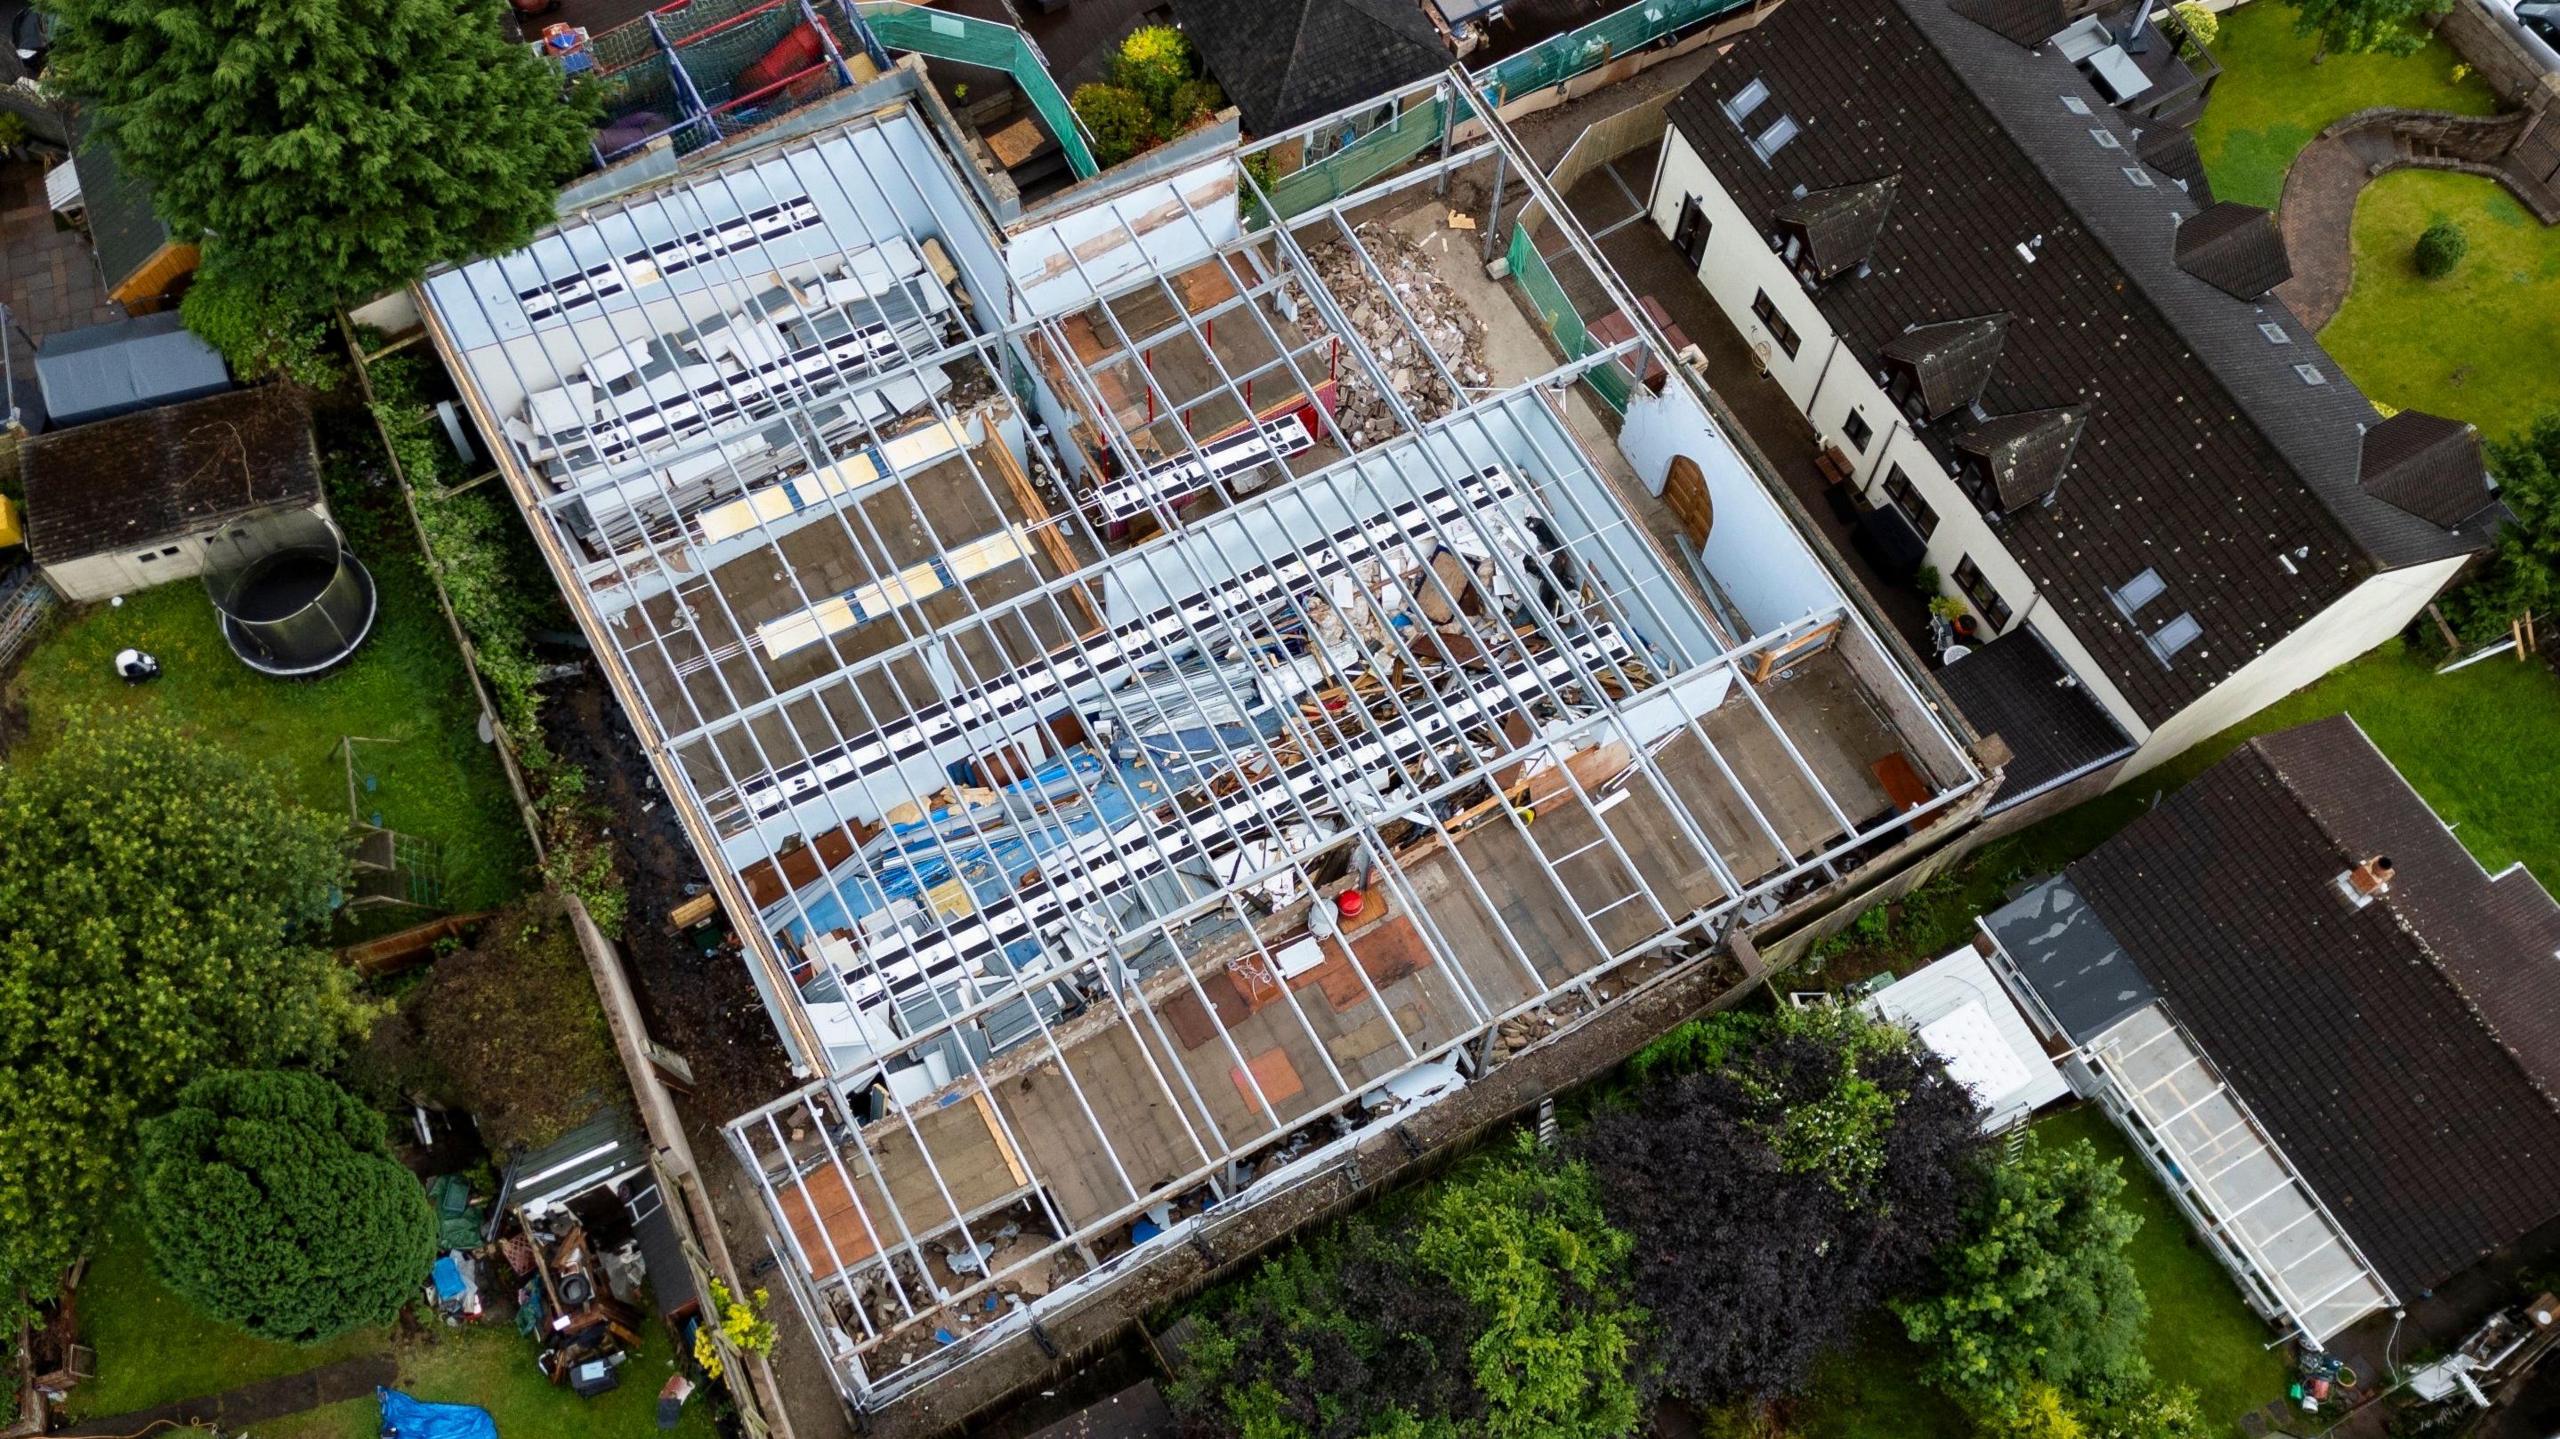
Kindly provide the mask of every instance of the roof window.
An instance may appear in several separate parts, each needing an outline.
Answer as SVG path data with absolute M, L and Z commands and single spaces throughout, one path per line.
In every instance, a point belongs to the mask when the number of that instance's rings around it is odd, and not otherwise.
M 1799 133 L 1800 127 L 1791 115 L 1782 115 L 1750 142 L 1755 153 L 1766 163 L 1785 145 Z
M 2283 345 L 2291 343 L 2290 337 L 2280 324 L 2272 322 L 2260 322 L 2257 327 L 2270 344 Z
M 1741 90 L 1724 102 L 1723 108 L 1729 120 L 1739 125 L 1768 98 L 1769 90 L 1765 80 L 1755 77 Z
M 2138 188 L 2152 188 L 2154 183 L 2147 172 L 2140 167 L 2123 167 L 2123 172 L 2131 184 Z
M 2327 381 L 2324 373 L 2313 364 L 2304 363 L 2293 366 L 2295 372 L 2304 384 L 2311 386 L 2325 385 Z
M 2201 625 L 2189 612 L 2181 612 L 2146 638 L 2146 642 L 2163 664 L 2168 664 L 2175 655 L 2201 636 Z
M 2092 113 L 2086 102 L 2076 96 L 2064 95 L 2059 98 L 2064 108 L 2072 114 L 2085 117 Z
M 2146 604 L 2165 591 L 2165 583 L 2153 568 L 2146 568 L 2130 579 L 2121 587 L 2111 591 L 2109 595 L 2121 612 L 2131 618 Z
M 2105 129 L 2093 128 L 2089 132 L 2093 140 L 2101 149 L 2120 149 L 2120 142 L 2115 135 Z

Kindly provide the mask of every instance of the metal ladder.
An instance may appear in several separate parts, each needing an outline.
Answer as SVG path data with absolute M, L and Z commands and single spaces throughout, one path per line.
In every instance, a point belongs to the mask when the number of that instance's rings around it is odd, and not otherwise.
M 21 564 L 0 577 L 0 675 L 12 670 L 42 628 L 45 619 L 57 602 L 53 592 L 36 574 L 32 567 Z

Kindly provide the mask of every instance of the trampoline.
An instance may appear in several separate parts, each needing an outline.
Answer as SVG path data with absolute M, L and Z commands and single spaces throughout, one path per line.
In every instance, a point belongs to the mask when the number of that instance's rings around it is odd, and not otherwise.
M 204 580 L 227 644 L 241 661 L 261 673 L 284 678 L 306 678 L 324 673 L 349 659 L 368 636 L 377 614 L 377 597 L 371 576 L 327 519 L 309 512 L 278 516 L 208 542 Z

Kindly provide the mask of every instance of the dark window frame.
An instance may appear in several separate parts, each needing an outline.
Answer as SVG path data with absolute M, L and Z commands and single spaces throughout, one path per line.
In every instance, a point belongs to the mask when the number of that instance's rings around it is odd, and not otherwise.
M 1951 577 L 1988 630 L 1995 633 L 2005 628 L 2014 616 L 2014 611 L 1987 578 L 1971 555 L 1961 557 Z
M 1789 360 L 1796 358 L 1801 348 L 1801 338 L 1780 311 L 1771 295 L 1763 288 L 1755 292 L 1752 313 L 1762 324 Z
M 1899 465 L 1890 465 L 1882 488 L 1889 501 L 1901 509 L 1923 539 L 1932 536 L 1939 523 L 1939 517 Z
M 1861 409 L 1853 405 L 1844 419 L 1842 433 L 1854 450 L 1863 455 L 1875 437 L 1872 425 L 1866 420 Z

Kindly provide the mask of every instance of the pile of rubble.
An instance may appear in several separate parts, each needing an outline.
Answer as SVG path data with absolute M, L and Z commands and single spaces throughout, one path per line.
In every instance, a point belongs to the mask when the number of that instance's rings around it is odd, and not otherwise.
M 1386 366 L 1393 386 L 1425 423 L 1452 412 L 1460 403 L 1396 312 L 1398 301 L 1451 374 L 1465 387 L 1484 387 L 1491 382 L 1480 352 L 1485 325 L 1436 272 L 1419 244 L 1401 232 L 1373 222 L 1355 229 L 1358 241 L 1395 293 L 1392 303 L 1349 245 L 1333 242 L 1308 253 L 1318 280 L 1340 305 L 1357 336 Z M 1366 448 L 1394 437 L 1401 427 L 1363 369 L 1345 363 L 1339 370 L 1340 395 L 1335 421 L 1356 447 Z M 1312 307 L 1300 309 L 1299 324 L 1310 339 L 1327 333 Z

